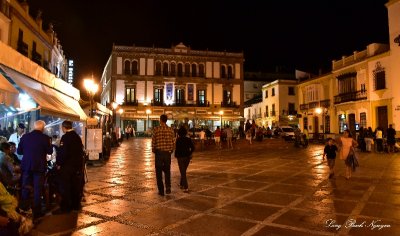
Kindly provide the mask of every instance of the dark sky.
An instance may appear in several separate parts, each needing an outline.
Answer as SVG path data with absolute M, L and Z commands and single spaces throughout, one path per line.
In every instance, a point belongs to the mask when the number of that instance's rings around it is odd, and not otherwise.
M 350 55 L 356 50 L 363 50 L 368 44 L 373 42 L 388 43 L 387 9 L 384 5 L 388 0 L 287 0 L 283 1 L 277 0 L 268 1 L 258 0 L 206 0 L 198 1 L 176 0 L 115 0 L 111 1 L 85 0 L 29 0 L 31 14 L 35 15 L 38 9 L 42 10 L 45 23 L 52 22 L 68 59 L 74 59 L 76 70 L 75 80 L 79 80 L 93 73 L 98 79 L 111 52 L 112 44 L 169 48 L 181 42 L 195 50 L 204 50 L 244 52 L 245 60 L 245 71 L 269 71 L 276 66 L 280 66 L 313 72 L 317 72 L 320 67 L 329 71 L 332 59 L 340 59 L 342 55 Z M 76 87 L 81 87 L 77 82 Z

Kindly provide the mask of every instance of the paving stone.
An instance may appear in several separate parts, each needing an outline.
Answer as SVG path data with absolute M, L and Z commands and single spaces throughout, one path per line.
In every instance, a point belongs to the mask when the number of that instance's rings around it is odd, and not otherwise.
M 120 223 L 114 222 L 107 222 L 91 226 L 77 231 L 70 235 L 75 236 L 109 236 L 130 235 L 140 236 L 143 235 L 148 235 L 151 231 L 150 229 L 142 228 L 138 228 L 133 226 L 125 225 Z

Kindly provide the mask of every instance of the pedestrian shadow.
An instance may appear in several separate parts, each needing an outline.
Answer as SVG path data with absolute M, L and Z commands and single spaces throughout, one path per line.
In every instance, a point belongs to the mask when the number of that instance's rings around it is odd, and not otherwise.
M 78 217 L 79 213 L 77 212 L 70 212 L 72 213 L 58 215 L 54 215 L 46 216 L 36 225 L 35 226 L 31 233 L 31 235 L 50 235 L 59 234 L 60 232 L 64 232 L 66 233 L 71 232 L 77 228 L 78 221 Z

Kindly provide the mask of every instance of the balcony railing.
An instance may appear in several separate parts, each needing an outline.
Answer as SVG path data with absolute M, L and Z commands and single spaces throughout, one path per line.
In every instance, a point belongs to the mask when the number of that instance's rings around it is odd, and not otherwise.
M 264 117 L 269 117 L 269 113 L 268 112 L 264 112 Z
M 221 103 L 221 107 L 234 107 L 235 108 L 240 107 L 235 103 L 237 102 L 230 102 L 230 103 L 222 101 Z
M 330 105 L 330 99 L 326 99 L 324 100 L 313 102 L 308 103 L 304 104 L 300 104 L 300 110 L 305 110 L 312 109 L 320 107 L 328 108 Z
M 306 104 L 300 104 L 300 110 L 307 110 L 309 108 L 309 104 L 308 103 Z
M 276 116 L 276 111 L 270 111 L 270 116 Z
M 367 95 L 366 90 L 358 90 L 360 91 L 356 91 L 347 93 L 340 94 L 334 97 L 334 104 L 339 104 L 341 103 L 355 101 L 367 99 Z
M 132 101 L 124 102 L 123 105 L 130 106 L 138 106 L 138 100 L 134 100 Z

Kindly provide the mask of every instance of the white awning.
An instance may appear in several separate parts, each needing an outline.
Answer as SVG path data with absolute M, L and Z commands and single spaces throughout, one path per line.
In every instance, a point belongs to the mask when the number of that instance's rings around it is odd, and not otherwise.
M 57 116 L 61 118 L 69 119 L 73 121 L 86 120 L 86 115 L 80 106 L 78 101 L 77 101 L 71 97 L 64 94 L 35 80 L 9 68 L 4 66 L 0 66 L 1 70 L 6 73 L 6 76 L 14 82 L 14 87 L 21 92 L 27 93 L 39 106 L 42 114 Z

